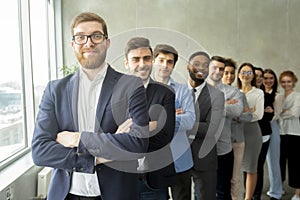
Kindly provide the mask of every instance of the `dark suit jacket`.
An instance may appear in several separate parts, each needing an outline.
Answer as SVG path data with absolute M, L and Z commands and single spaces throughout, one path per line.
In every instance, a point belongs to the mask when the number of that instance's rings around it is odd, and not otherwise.
M 175 170 L 173 162 L 173 159 L 170 147 L 170 143 L 172 139 L 174 134 L 175 124 L 175 94 L 174 90 L 170 87 L 166 85 L 150 80 L 146 90 L 147 98 L 148 102 L 147 107 L 148 107 L 149 115 L 151 121 L 158 121 L 158 128 L 154 131 L 150 132 L 149 145 L 148 152 L 146 156 L 145 161 L 150 171 L 146 175 L 148 185 L 153 188 L 160 188 L 167 187 L 171 185 L 175 184 Z
M 195 104 L 196 122 L 192 132 L 194 134 L 195 138 L 192 142 L 191 146 L 192 150 L 194 165 L 193 169 L 202 171 L 215 170 L 217 169 L 217 158 L 216 145 L 217 141 L 220 136 L 223 126 L 225 119 L 225 112 L 224 105 L 225 101 L 224 98 L 224 94 L 219 90 L 209 84 L 205 83 L 206 84 L 203 88 Z M 188 137 L 191 138 L 191 136 Z
M 146 108 L 146 95 L 141 79 L 133 76 L 125 75 L 115 71 L 109 66 L 105 77 L 103 83 L 97 107 L 94 132 L 82 132 L 78 148 L 67 148 L 59 144 L 55 141 L 58 133 L 65 130 L 72 131 L 78 131 L 77 111 L 79 76 L 79 72 L 73 75 L 68 76 L 59 80 L 51 81 L 46 88 L 38 111 L 32 143 L 32 152 L 33 160 L 36 165 L 54 167 L 47 199 L 52 200 L 63 200 L 69 191 L 71 182 L 72 172 L 93 173 L 96 169 L 98 177 L 102 198 L 106 200 L 111 200 L 138 199 L 137 180 L 137 173 L 130 173 L 137 169 L 137 158 L 144 156 L 140 153 L 146 152 L 148 147 L 148 116 Z M 129 116 L 133 119 L 134 123 L 129 133 L 119 134 L 114 134 L 120 124 L 126 120 Z M 95 157 L 101 157 L 114 161 L 107 164 L 100 164 L 95 169 Z

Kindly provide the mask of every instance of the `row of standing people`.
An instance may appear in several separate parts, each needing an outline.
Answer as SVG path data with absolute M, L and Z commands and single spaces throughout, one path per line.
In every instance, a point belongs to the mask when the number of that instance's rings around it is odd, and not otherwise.
M 249 62 L 242 65 L 239 70 L 240 88 L 245 94 L 249 108 L 244 103 L 245 99 L 239 89 L 222 83 L 222 79 L 227 60 L 218 56 L 211 57 L 206 52 L 196 52 L 191 55 L 187 67 L 189 77 L 187 85 L 177 83 L 170 77 L 178 58 L 178 53 L 171 45 L 157 45 L 153 52 L 148 39 L 140 37 L 131 38 L 126 45 L 124 66 L 132 76 L 127 76 L 116 71 L 105 61 L 107 49 L 110 45 L 105 21 L 99 16 L 93 13 L 81 13 L 72 22 L 72 46 L 81 67 L 77 73 L 49 83 L 42 99 L 36 122 L 32 144 L 33 161 L 38 165 L 53 167 L 54 169 L 47 199 L 96 199 L 112 200 L 123 199 L 169 199 L 168 187 L 171 186 L 172 199 L 191 199 L 191 176 L 195 185 L 195 199 L 231 199 L 231 182 L 234 165 L 234 156 L 231 138 L 231 127 L 232 119 L 249 121 L 244 123 L 245 145 L 243 160 L 243 169 L 246 173 L 245 199 L 252 199 L 256 182 L 256 169 L 262 141 L 257 121 L 263 117 L 263 92 L 253 87 L 254 70 Z M 153 79 L 150 77 L 154 65 Z M 258 94 L 260 100 L 256 102 Z
M 295 141 L 299 135 L 295 129 L 295 127 L 299 127 L 299 104 L 297 103 L 299 96 L 294 90 L 297 79 L 296 75 L 291 71 L 285 71 L 280 74 L 279 82 L 284 90 L 284 94 L 279 94 L 277 89 L 278 83 L 275 72 L 271 69 L 263 69 L 254 67 L 249 74 L 255 73 L 255 81 L 253 81 L 253 86 L 260 88 L 264 91 L 264 111 L 263 118 L 257 122 L 259 123 L 262 134 L 262 147 L 259 154 L 257 169 L 257 183 L 253 195 L 253 199 L 261 200 L 264 176 L 264 164 L 267 156 L 269 177 L 270 179 L 270 188 L 267 194 L 273 199 L 281 199 L 283 194 L 282 184 L 285 180 L 286 168 L 286 161 L 291 159 L 288 169 L 289 169 L 289 185 L 296 189 L 295 194 L 292 198 L 293 200 L 299 198 L 299 182 L 294 180 L 299 180 L 299 174 L 294 170 L 300 167 L 295 164 L 295 147 L 291 146 L 287 147 L 286 143 L 280 143 L 280 138 L 285 138 L 285 135 L 296 135 Z M 237 145 L 242 147 L 236 151 L 233 179 L 232 190 L 232 198 L 237 200 L 236 196 L 238 189 L 236 182 L 239 180 L 239 173 L 238 169 L 241 158 L 243 145 L 244 143 L 242 139 L 234 139 L 238 134 L 233 134 L 233 139 L 236 140 L 233 144 L 234 150 Z M 234 83 L 236 63 L 232 59 L 228 59 L 223 78 L 223 82 L 230 84 Z M 290 85 L 288 89 L 284 80 L 285 78 L 289 79 Z M 288 107 L 284 106 L 286 101 L 290 102 Z M 292 125 L 288 122 L 295 121 Z M 283 107 L 285 107 L 286 111 L 282 111 Z M 234 126 L 232 126 L 233 133 L 234 133 Z M 290 92 L 294 95 L 289 96 Z M 293 143 L 289 142 L 290 146 Z M 289 124 L 288 126 L 282 124 Z M 278 121 L 280 125 L 278 127 Z

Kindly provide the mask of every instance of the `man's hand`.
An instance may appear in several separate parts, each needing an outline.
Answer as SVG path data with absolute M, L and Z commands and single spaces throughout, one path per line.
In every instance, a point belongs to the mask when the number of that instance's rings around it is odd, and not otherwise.
M 226 101 L 225 100 L 225 104 L 235 104 L 239 101 L 235 99 L 231 99 Z
M 100 164 L 103 163 L 101 164 L 105 163 L 110 162 L 113 160 L 108 160 L 104 158 L 100 157 L 96 157 L 96 164 Z
M 126 133 L 130 131 L 130 128 L 133 123 L 132 119 L 130 119 L 132 118 L 128 119 L 119 126 L 117 130 L 116 134 L 122 133 Z
M 57 134 L 56 142 L 57 142 L 62 145 L 66 147 L 72 148 L 77 147 L 78 147 L 78 146 L 80 139 L 80 133 L 78 132 L 63 131 Z
M 150 132 L 155 130 L 157 127 L 157 121 L 150 121 L 149 124 L 149 130 Z
M 177 108 L 176 111 L 176 115 L 184 114 L 184 110 L 181 108 Z

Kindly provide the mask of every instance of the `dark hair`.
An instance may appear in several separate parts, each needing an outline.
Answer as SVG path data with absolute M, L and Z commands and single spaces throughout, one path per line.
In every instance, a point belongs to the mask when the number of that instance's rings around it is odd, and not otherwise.
M 178 53 L 175 48 L 169 45 L 165 44 L 158 44 L 154 49 L 153 54 L 155 59 L 159 54 L 159 53 L 166 54 L 173 54 L 174 58 L 174 67 L 178 59 Z
M 274 83 L 272 87 L 272 90 L 271 95 L 273 99 L 272 103 L 273 102 L 275 101 L 275 97 L 278 89 L 278 81 L 277 77 L 275 73 L 272 69 L 265 69 L 263 74 L 270 74 L 274 76 Z M 264 92 L 265 91 L 265 87 L 263 83 L 262 85 L 261 88 Z
M 237 73 L 239 74 L 241 70 L 244 66 L 249 66 L 252 70 L 254 76 L 251 82 L 251 85 L 255 87 L 256 84 L 255 83 L 256 81 L 255 68 L 251 63 L 244 62 L 246 63 L 241 64 L 241 66 L 239 68 Z M 242 84 L 240 79 L 238 77 L 237 82 L 237 87 L 241 89 Z
M 226 61 L 224 57 L 218 56 L 212 56 L 211 61 L 217 61 L 223 63 L 224 63 L 225 66 L 225 61 Z
M 81 13 L 73 19 L 73 21 L 71 25 L 71 33 L 73 37 L 74 32 L 74 28 L 79 24 L 83 22 L 88 22 L 93 21 L 100 22 L 98 23 L 102 24 L 104 34 L 106 38 L 108 38 L 108 34 L 107 27 L 106 23 L 103 18 L 102 18 L 98 15 L 94 13 L 88 12 L 85 12 Z
M 142 37 L 133 37 L 135 38 L 131 38 L 127 43 L 125 49 L 125 56 L 127 60 L 128 56 L 128 53 L 132 50 L 140 48 L 149 48 L 150 52 L 151 50 L 151 54 L 153 53 L 152 48 L 151 48 L 149 39 Z
M 295 87 L 295 83 L 296 84 L 298 80 L 297 77 L 294 72 L 293 72 L 289 70 L 285 71 L 284 71 L 280 74 L 279 79 L 280 83 L 281 81 L 281 79 L 285 76 L 287 76 L 291 78 L 293 82 L 294 87 Z
M 258 70 L 262 72 L 262 76 L 264 74 L 264 70 L 260 67 L 254 67 L 255 70 Z
M 236 70 L 236 65 L 237 65 L 235 61 L 231 58 L 227 58 L 226 60 L 225 58 L 225 67 L 229 67 L 228 66 L 235 68 L 233 69 Z
M 200 51 L 193 53 L 189 58 L 189 62 L 195 57 L 200 55 L 204 56 L 208 58 L 208 60 L 210 60 L 210 56 L 205 52 L 201 51 Z

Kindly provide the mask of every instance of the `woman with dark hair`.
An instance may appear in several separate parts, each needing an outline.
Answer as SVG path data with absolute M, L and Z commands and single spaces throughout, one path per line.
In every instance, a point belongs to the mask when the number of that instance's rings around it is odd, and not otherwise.
M 245 148 L 243 161 L 242 166 L 245 176 L 245 196 L 244 200 L 250 200 L 253 196 L 257 180 L 257 171 L 258 159 L 262 144 L 261 131 L 258 122 L 263 116 L 264 108 L 264 94 L 262 90 L 255 87 L 255 70 L 254 66 L 250 63 L 243 63 L 238 70 L 238 76 L 237 85 L 246 96 L 249 107 L 252 114 L 252 118 L 251 122 L 245 122 L 244 126 Z
M 278 118 L 276 114 L 276 109 L 275 111 L 275 115 L 272 120 L 271 123 L 272 134 L 270 136 L 269 149 L 267 155 L 267 160 L 269 179 L 270 187 L 268 192 L 267 193 L 271 198 L 272 199 L 276 200 L 277 199 L 281 199 L 283 192 L 283 188 L 281 178 L 280 165 L 279 157 L 280 159 L 280 139 L 278 122 L 277 120 Z M 270 94 L 271 98 L 273 98 L 273 105 L 275 104 L 275 100 L 276 96 L 278 93 L 278 82 L 277 77 L 275 73 L 272 69 L 265 69 L 264 72 L 264 78 L 262 88 L 265 92 L 265 94 Z
M 231 127 L 231 134 L 232 146 L 234 154 L 234 160 L 233 171 L 231 181 L 231 196 L 232 200 L 241 200 L 240 193 L 240 189 L 242 185 L 241 182 L 241 167 L 244 155 L 245 141 L 243 129 L 243 125 L 244 121 L 251 121 L 252 117 L 247 101 L 245 94 L 241 92 L 242 96 L 243 104 L 243 110 L 242 114 L 238 117 L 232 118 Z M 229 58 L 225 60 L 225 66 L 224 73 L 222 79 L 223 84 L 231 85 L 235 80 L 236 63 L 233 59 Z
M 264 85 L 263 85 L 265 74 L 264 75 L 264 70 L 261 68 L 257 68 L 256 66 L 255 70 L 256 78 L 256 86 L 264 91 L 264 112 L 263 117 L 262 119 L 258 121 L 261 129 L 262 137 L 262 147 L 259 156 L 257 170 L 257 182 L 254 194 L 254 200 L 260 200 L 261 198 L 262 191 L 263 187 L 264 175 L 264 166 L 268 150 L 269 149 L 270 137 L 272 133 L 271 123 L 270 123 L 274 116 L 274 105 L 273 105 L 275 98 L 275 94 L 269 93 L 264 90 Z
M 296 75 L 291 71 L 285 71 L 280 74 L 279 80 L 280 84 L 284 91 L 283 94 L 279 94 L 276 99 L 276 109 L 278 109 L 279 117 L 279 122 L 281 142 L 280 149 L 280 163 L 282 179 L 282 182 L 284 182 L 286 177 L 285 178 L 286 165 L 288 168 L 288 185 L 293 188 L 295 188 L 295 194 L 291 200 L 300 200 L 300 170 L 299 155 L 300 133 L 300 124 L 299 120 L 300 112 L 300 93 L 295 91 L 294 88 L 297 81 Z

